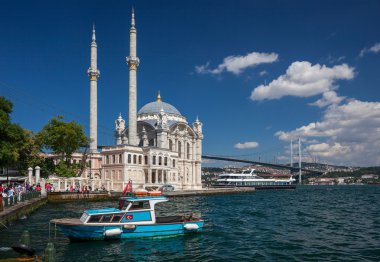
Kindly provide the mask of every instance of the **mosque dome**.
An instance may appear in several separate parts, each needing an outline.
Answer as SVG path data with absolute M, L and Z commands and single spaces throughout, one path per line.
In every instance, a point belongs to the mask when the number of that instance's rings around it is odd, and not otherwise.
M 166 114 L 169 114 L 181 116 L 181 113 L 173 106 L 165 102 L 161 101 L 161 97 L 160 94 L 158 94 L 157 99 L 157 101 L 153 102 L 151 102 L 143 106 L 138 112 L 138 114 L 151 114 L 160 113 L 161 109 L 163 109 Z

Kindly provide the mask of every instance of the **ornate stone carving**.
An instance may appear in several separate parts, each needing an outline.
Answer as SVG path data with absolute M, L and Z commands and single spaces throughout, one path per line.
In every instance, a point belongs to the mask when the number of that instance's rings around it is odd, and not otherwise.
M 125 128 L 125 121 L 122 117 L 120 113 L 119 116 L 115 121 L 115 129 L 118 130 L 123 131 Z
M 195 133 L 200 136 L 201 134 L 202 136 L 202 126 L 203 124 L 199 121 L 198 116 L 196 120 L 193 124 L 193 128 Z
M 166 113 L 165 113 L 163 109 L 161 109 L 159 114 L 158 115 L 158 119 L 156 123 L 156 128 L 158 129 L 162 129 L 167 130 L 168 128 L 168 117 Z

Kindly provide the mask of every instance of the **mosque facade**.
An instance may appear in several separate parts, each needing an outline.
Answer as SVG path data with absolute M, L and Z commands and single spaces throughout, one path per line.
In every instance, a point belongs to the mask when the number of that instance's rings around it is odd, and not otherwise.
M 145 105 L 137 112 L 137 71 L 140 61 L 137 55 L 137 47 L 136 43 L 137 33 L 135 25 L 134 10 L 132 14 L 130 33 L 130 55 L 125 59 L 129 69 L 129 102 L 128 121 L 124 120 L 121 113 L 115 121 L 115 145 L 104 147 L 98 153 L 97 144 L 97 81 L 100 73 L 97 67 L 97 46 L 95 36 L 95 29 L 93 29 L 91 48 L 91 65 L 88 71 L 90 82 L 90 165 L 94 169 L 85 171 L 83 177 L 97 180 L 95 184 L 102 184 L 110 190 L 121 191 L 131 178 L 134 188 L 142 188 L 172 184 L 177 190 L 197 189 L 201 188 L 202 139 L 203 141 L 202 124 L 198 119 L 190 125 L 186 118 L 172 105 L 163 101 L 159 92 L 156 100 Z

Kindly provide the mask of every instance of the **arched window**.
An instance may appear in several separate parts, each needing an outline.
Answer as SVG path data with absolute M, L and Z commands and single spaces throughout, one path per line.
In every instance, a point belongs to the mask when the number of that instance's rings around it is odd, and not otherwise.
M 161 165 L 162 165 L 162 157 L 160 155 L 158 159 L 158 164 Z
M 172 164 L 173 162 L 173 167 L 175 167 L 175 159 L 173 159 Z
M 144 164 L 147 165 L 148 165 L 148 156 L 144 156 Z
M 106 164 L 109 164 L 109 155 L 106 155 Z
M 156 165 L 156 156 L 153 156 L 152 162 L 154 162 L 151 164 Z
M 182 147 L 180 140 L 178 143 L 178 155 L 180 159 L 181 157 L 181 155 L 182 151 L 181 153 Z
M 136 155 L 133 155 L 133 163 L 136 164 L 137 160 Z
M 142 156 L 140 154 L 138 158 L 140 160 L 138 161 L 141 166 L 142 162 Z
M 164 164 L 166 167 L 168 163 L 166 162 L 168 162 L 167 159 L 169 158 L 165 157 L 164 160 Z
M 190 145 L 191 144 L 187 143 L 187 159 L 190 159 Z
M 173 148 L 173 143 L 171 139 L 169 139 L 169 150 L 171 150 L 172 152 Z
M 119 154 L 119 163 L 122 163 L 122 154 Z
M 116 156 L 114 155 L 112 155 L 112 162 L 113 164 L 116 163 Z
M 131 161 L 131 154 L 128 154 L 128 162 L 130 165 Z

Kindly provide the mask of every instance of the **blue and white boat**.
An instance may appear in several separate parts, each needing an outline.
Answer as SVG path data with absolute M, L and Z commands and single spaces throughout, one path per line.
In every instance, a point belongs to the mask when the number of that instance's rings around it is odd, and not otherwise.
M 121 239 L 143 237 L 150 237 L 178 235 L 202 231 L 204 220 L 192 216 L 194 215 L 182 216 L 176 216 L 156 217 L 155 210 L 155 204 L 168 201 L 165 196 L 144 196 L 140 197 L 132 196 L 130 197 L 121 197 L 119 201 L 119 208 L 110 208 L 89 210 L 85 210 L 80 219 L 70 218 L 54 219 L 49 222 L 56 225 L 60 231 L 72 240 L 94 240 Z

